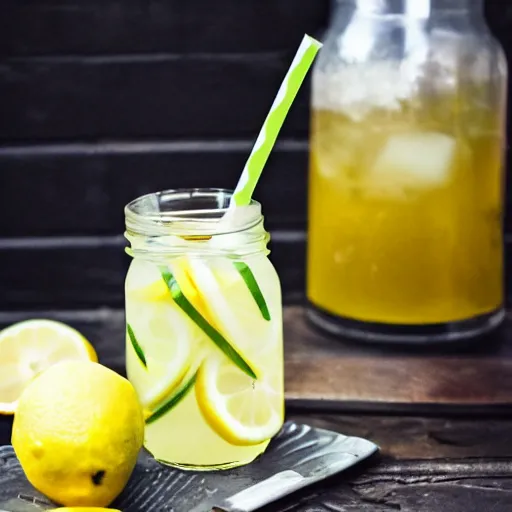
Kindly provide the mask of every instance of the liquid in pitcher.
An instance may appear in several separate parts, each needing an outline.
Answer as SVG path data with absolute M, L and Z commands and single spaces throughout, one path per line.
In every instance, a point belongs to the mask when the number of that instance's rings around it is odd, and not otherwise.
M 482 87 L 463 94 L 448 94 L 420 100 L 403 100 L 392 109 L 371 106 L 358 114 L 315 104 L 312 114 L 310 166 L 308 264 L 308 298 L 313 305 L 331 314 L 354 320 L 404 325 L 445 323 L 468 319 L 497 310 L 503 302 L 502 270 L 503 256 L 501 225 L 502 209 L 502 180 L 503 122 L 501 116 L 479 104 L 479 96 L 486 90 Z

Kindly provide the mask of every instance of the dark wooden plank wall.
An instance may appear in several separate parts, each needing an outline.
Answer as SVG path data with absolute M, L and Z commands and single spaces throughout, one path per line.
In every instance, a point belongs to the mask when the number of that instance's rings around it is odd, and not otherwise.
M 214 3 L 202 0 L 6 0 L 0 4 L 0 311 L 109 307 L 122 307 L 122 286 L 128 258 L 123 251 L 123 204 L 140 194 L 157 189 L 184 186 L 233 186 L 303 32 L 320 35 L 328 18 L 329 0 L 220 0 Z M 265 205 L 268 226 L 273 236 L 273 259 L 281 275 L 287 300 L 300 298 L 304 284 L 308 111 L 308 88 L 306 84 L 293 108 L 256 195 Z M 487 7 L 490 24 L 510 55 L 512 48 L 512 7 L 501 0 L 490 0 Z M 507 221 L 507 232 L 512 232 L 512 222 Z

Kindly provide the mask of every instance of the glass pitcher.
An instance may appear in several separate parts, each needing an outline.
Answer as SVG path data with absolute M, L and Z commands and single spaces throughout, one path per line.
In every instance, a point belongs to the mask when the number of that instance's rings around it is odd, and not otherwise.
M 503 51 L 484 22 L 482 0 L 338 0 L 313 73 L 310 159 L 308 259 L 307 293 L 310 321 L 331 332 L 364 340 L 410 342 L 446 341 L 475 337 L 497 326 L 503 318 L 503 238 L 502 233 L 507 66 Z

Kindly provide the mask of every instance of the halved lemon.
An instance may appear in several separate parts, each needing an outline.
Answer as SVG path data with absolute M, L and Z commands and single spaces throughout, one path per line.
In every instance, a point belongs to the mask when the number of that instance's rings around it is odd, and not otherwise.
M 66 324 L 52 320 L 40 319 L 19 322 L 10 326 L 0 332 L 0 414 L 14 414 L 19 397 L 27 385 L 40 373 L 55 363 L 66 360 L 81 360 L 98 361 L 95 350 L 82 334 Z
M 284 414 L 283 399 L 282 365 L 278 358 L 268 361 L 263 374 L 256 380 L 252 379 L 235 366 L 225 357 L 221 355 L 216 355 L 205 360 L 199 369 L 195 387 L 197 403 L 205 419 L 213 430 L 229 443 L 240 446 L 246 446 L 257 445 L 270 439 L 279 431 L 283 423 Z

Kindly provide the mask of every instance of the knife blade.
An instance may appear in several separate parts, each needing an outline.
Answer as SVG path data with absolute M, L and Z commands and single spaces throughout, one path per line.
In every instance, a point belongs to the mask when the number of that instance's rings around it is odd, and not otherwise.
M 276 474 L 271 477 L 243 490 L 220 503 L 212 510 L 220 512 L 224 511 L 235 512 L 245 512 L 255 510 L 303 487 L 306 478 L 297 472 L 292 470 L 287 470 Z
M 0 501 L 0 512 L 43 512 L 55 506 L 48 501 L 43 500 L 39 498 L 20 494 L 18 497 L 9 499 L 5 501 Z

